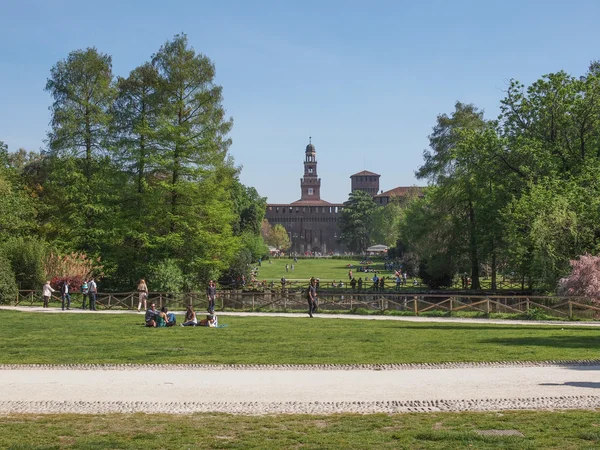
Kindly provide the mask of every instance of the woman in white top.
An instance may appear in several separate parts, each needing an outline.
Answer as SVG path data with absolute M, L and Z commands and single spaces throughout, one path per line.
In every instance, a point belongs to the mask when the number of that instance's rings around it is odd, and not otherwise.
M 144 279 L 141 279 L 138 284 L 137 289 L 139 295 L 138 312 L 140 312 L 142 304 L 143 302 L 144 310 L 148 309 L 147 308 L 148 289 Z
M 186 311 L 185 319 L 181 326 L 196 326 L 197 324 L 197 319 L 196 314 L 193 309 L 191 305 L 188 305 Z
M 50 282 L 51 281 L 46 281 L 46 282 L 43 287 L 43 293 L 42 291 L 43 299 L 43 307 L 46 308 L 48 307 L 48 303 L 52 293 L 56 291 L 51 287 Z

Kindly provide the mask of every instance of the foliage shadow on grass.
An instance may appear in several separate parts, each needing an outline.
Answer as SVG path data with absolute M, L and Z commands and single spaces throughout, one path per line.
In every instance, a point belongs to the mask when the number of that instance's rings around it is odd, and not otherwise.
M 446 330 L 458 330 L 462 331 L 473 330 L 486 330 L 491 329 L 500 331 L 507 330 L 512 330 L 525 331 L 529 330 L 534 331 L 555 331 L 559 330 L 558 326 L 534 326 L 525 324 L 521 326 L 522 325 L 485 324 L 487 323 L 467 323 L 460 325 L 449 325 L 445 324 L 435 325 L 427 325 L 423 326 L 420 322 L 415 322 L 420 324 L 415 326 L 407 325 L 390 325 L 389 328 L 397 328 L 415 330 L 435 330 L 439 331 Z M 568 327 L 568 331 L 581 331 L 586 329 L 584 328 Z
M 591 349 L 600 347 L 600 336 L 560 336 L 554 337 L 553 336 L 540 338 L 533 337 L 513 338 L 499 338 L 480 340 L 479 343 L 509 346 L 538 346 L 558 348 L 582 348 Z
M 566 382 L 562 383 L 540 383 L 541 386 L 566 386 L 579 387 L 596 389 L 600 389 L 600 382 Z

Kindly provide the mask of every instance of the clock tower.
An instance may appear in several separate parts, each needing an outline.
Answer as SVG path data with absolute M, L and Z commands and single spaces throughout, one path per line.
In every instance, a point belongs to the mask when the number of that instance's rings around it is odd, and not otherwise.
M 317 174 L 317 168 L 316 151 L 314 146 L 311 142 L 311 138 L 309 138 L 309 143 L 306 147 L 305 153 L 304 170 L 304 175 L 301 181 L 301 201 L 320 201 L 320 191 L 321 181 Z

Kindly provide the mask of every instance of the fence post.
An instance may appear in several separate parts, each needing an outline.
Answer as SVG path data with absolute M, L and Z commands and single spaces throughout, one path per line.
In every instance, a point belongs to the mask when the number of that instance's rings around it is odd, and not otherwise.
M 252 297 L 252 310 L 254 313 L 255 309 L 255 295 L 253 292 Z
M 529 300 L 527 297 L 526 302 L 526 311 L 529 311 L 530 306 L 529 304 Z
M 569 319 L 571 319 L 573 318 L 573 314 L 572 303 L 569 299 L 568 303 L 569 315 Z
M 488 297 L 486 300 L 486 315 L 488 315 L 489 317 L 490 311 L 490 301 Z
M 452 313 L 453 309 L 453 297 L 450 297 L 449 301 L 449 305 L 450 313 Z
M 418 315 L 418 305 L 417 296 L 414 296 L 413 299 L 414 304 L 413 306 L 414 310 L 414 314 L 417 315 Z

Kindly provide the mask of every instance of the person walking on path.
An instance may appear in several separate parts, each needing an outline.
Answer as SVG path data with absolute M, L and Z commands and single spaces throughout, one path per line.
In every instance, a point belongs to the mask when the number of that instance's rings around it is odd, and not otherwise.
M 51 281 L 46 281 L 46 282 L 43 286 L 42 292 L 43 298 L 43 308 L 48 308 L 48 304 L 51 296 L 54 291 L 55 293 L 55 290 L 51 287 L 50 282 Z
M 311 318 L 313 317 L 313 313 L 316 312 L 318 305 L 318 300 L 316 282 L 316 278 L 311 278 L 310 285 L 308 289 L 307 299 L 309 308 L 308 313 Z
M 67 310 L 70 310 L 70 284 L 69 280 L 64 279 L 60 286 L 61 300 L 62 309 L 64 312 L 65 308 L 65 300 L 67 304 Z
M 88 284 L 87 280 L 88 279 L 84 280 L 81 286 L 82 300 L 82 309 L 85 310 L 86 308 L 86 300 L 88 296 Z
M 95 281 L 94 278 L 91 278 L 88 284 L 89 295 L 90 305 L 90 310 L 95 311 L 96 311 L 96 304 L 97 286 Z
M 138 282 L 137 290 L 139 294 L 139 300 L 137 309 L 139 313 L 143 302 L 144 310 L 148 309 L 147 308 L 148 289 L 144 279 L 140 279 L 139 284 Z
M 210 280 L 207 288 L 208 306 L 208 310 L 207 308 L 208 313 L 213 314 L 214 312 L 216 293 L 216 287 L 215 282 L 214 280 Z

